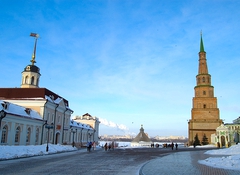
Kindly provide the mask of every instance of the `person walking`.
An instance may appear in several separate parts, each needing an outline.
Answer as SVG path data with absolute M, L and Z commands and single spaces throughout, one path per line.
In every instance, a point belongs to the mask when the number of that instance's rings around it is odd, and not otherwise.
M 108 147 L 107 143 L 105 143 L 104 147 L 105 151 L 107 151 Z
M 172 151 L 174 147 L 174 145 L 173 141 L 171 145 Z
M 177 151 L 178 147 L 178 144 L 177 143 L 175 145 Z

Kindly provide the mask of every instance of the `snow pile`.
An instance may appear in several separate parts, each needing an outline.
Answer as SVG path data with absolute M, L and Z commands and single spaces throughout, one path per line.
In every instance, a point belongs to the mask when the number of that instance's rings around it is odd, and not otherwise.
M 210 157 L 204 160 L 199 160 L 198 162 L 205 165 L 214 167 L 215 168 L 220 168 L 236 170 L 240 170 L 240 145 L 235 145 L 228 148 L 215 150 L 211 150 L 204 153 L 206 154 L 215 155 L 225 155 L 227 156 L 215 157 Z
M 37 145 L 21 146 L 0 146 L 0 160 L 9 159 L 19 158 L 24 157 L 37 156 L 42 155 L 55 153 L 68 151 L 72 151 L 77 150 L 77 149 L 78 148 L 67 145 L 62 145 L 58 144 L 56 145 L 52 144 L 48 144 L 48 152 L 46 152 L 46 149 L 47 145 L 45 144 L 41 145 Z

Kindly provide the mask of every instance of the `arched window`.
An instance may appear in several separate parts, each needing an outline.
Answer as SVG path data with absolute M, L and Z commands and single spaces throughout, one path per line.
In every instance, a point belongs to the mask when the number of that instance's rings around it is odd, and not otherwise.
M 15 143 L 19 143 L 20 139 L 20 128 L 19 125 L 16 129 L 15 134 Z
M 31 81 L 31 85 L 34 85 L 34 76 L 32 76 Z
M 51 123 L 53 123 L 54 119 L 54 114 L 52 114 Z
M 203 104 L 203 108 L 206 108 L 206 104 Z
M 2 143 L 7 143 L 8 127 L 6 126 L 4 126 L 2 130 L 1 144 Z
M 37 145 L 39 138 L 39 128 L 36 129 L 35 144 L 36 143 Z
M 27 75 L 25 78 L 25 84 L 28 84 L 28 81 L 29 77 Z
M 31 130 L 30 128 L 27 129 L 26 138 L 26 143 L 29 143 L 30 142 Z
M 205 77 L 204 78 L 203 76 L 202 81 L 205 82 Z
M 50 121 L 50 113 L 48 113 L 47 121 Z

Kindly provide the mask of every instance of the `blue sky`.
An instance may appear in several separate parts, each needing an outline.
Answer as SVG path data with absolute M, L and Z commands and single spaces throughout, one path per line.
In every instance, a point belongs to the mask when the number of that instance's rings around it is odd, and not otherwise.
M 212 76 L 212 84 L 215 89 L 215 95 L 218 99 L 218 106 L 220 110 L 220 116 L 227 124 L 239 116 L 240 59 L 240 0 L 210 0 L 183 1 L 173 0 L 169 1 L 155 0 L 94 0 L 90 1 L 86 0 L 67 1 L 61 0 L 52 1 L 48 0 L 34 1 L 16 1 L 2 0 L 0 6 L 0 33 L 1 87 L 20 87 L 21 81 L 21 73 L 25 66 L 29 64 L 33 50 L 34 39 L 28 35 L 32 32 L 40 34 L 38 42 L 36 57 L 36 64 L 40 69 L 41 74 L 40 87 L 45 87 L 66 98 L 74 111 L 74 115 L 81 115 L 87 113 L 118 125 L 122 124 L 127 130 L 100 124 L 100 134 L 113 134 L 138 133 L 141 125 L 150 136 L 188 135 L 187 120 L 191 118 L 192 99 L 194 95 L 195 78 L 198 72 L 198 53 L 200 49 L 200 31 L 202 30 L 205 50 L 207 54 L 208 71 Z

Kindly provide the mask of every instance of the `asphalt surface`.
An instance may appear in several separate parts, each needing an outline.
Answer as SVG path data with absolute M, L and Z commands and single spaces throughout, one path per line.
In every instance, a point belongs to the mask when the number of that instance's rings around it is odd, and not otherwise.
M 240 172 L 236 171 L 212 168 L 207 166 L 198 164 L 197 160 L 205 158 L 203 153 L 207 150 L 212 149 L 212 148 L 201 149 L 183 148 L 176 150 L 171 150 L 171 148 L 128 148 L 126 149 L 122 148 L 108 151 L 101 149 L 89 152 L 85 149 L 81 149 L 77 151 L 41 156 L 2 161 L 0 161 L 0 174 L 9 175 L 7 174 L 18 175 L 36 175 L 45 174 L 53 175 L 57 174 L 60 175 L 64 174 L 73 175 L 79 174 L 80 175 L 140 175 L 183 174 L 193 174 L 192 171 L 196 174 L 236 174 L 240 174 Z

